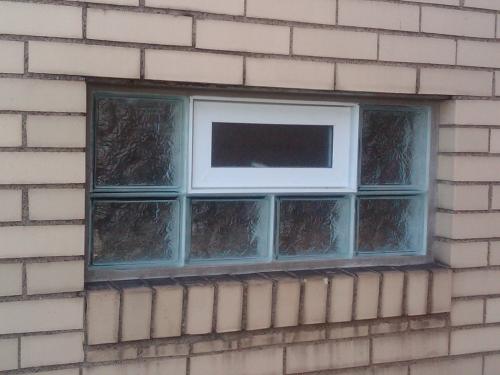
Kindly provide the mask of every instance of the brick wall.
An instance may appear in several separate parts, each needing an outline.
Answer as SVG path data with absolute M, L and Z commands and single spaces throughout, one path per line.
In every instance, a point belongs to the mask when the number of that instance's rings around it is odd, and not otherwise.
M 91 2 L 66 0 L 15 1 L 0 1 L 0 373 L 58 375 L 169 374 L 230 374 L 255 375 L 317 372 L 347 375 L 499 375 L 500 360 L 500 2 L 496 0 L 97 0 Z M 451 283 L 447 271 L 432 269 L 373 270 L 343 277 L 328 274 L 312 277 L 300 275 L 290 279 L 221 281 L 176 285 L 103 285 L 84 291 L 85 150 L 86 79 L 128 84 L 144 82 L 183 82 L 241 88 L 266 87 L 278 92 L 316 90 L 323 93 L 384 94 L 442 95 L 437 166 L 436 258 L 453 269 Z M 408 287 L 424 293 L 406 293 Z

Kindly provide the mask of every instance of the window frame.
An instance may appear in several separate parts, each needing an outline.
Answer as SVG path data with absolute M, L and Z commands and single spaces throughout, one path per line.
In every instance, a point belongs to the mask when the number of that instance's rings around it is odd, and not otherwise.
M 393 99 L 378 99 L 358 97 L 333 97 L 320 94 L 280 93 L 243 93 L 230 90 L 208 90 L 206 94 L 229 99 L 235 96 L 254 98 L 258 101 L 275 97 L 277 101 L 292 100 L 320 101 L 350 103 L 354 102 L 362 106 L 382 106 L 386 107 L 405 106 L 423 106 L 432 108 L 432 115 L 429 119 L 429 157 L 427 177 L 428 181 L 427 200 L 425 220 L 427 224 L 426 231 L 427 252 L 423 254 L 397 254 L 361 256 L 345 258 L 286 260 L 249 264 L 215 263 L 217 264 L 190 265 L 186 264 L 182 267 L 164 267 L 168 264 L 152 264 L 148 267 L 130 265 L 92 266 L 90 257 L 91 239 L 90 217 L 91 209 L 91 192 L 94 186 L 93 156 L 94 138 L 94 111 L 89 109 L 87 120 L 88 125 L 87 150 L 87 160 L 86 239 L 85 256 L 87 264 L 86 281 L 103 281 L 139 278 L 147 278 L 191 276 L 202 276 L 218 274 L 243 274 L 272 271 L 289 271 L 309 269 L 391 266 L 423 264 L 433 260 L 432 252 L 435 188 L 435 161 L 437 153 L 437 128 L 436 124 L 437 108 L 435 100 Z M 104 85 L 88 85 L 88 98 L 89 108 L 93 105 L 94 95 L 99 92 L 125 97 L 129 96 L 151 98 L 151 94 L 162 97 L 196 96 L 200 94 L 200 88 L 134 88 Z M 119 188 L 92 193 L 92 197 L 105 198 L 116 197 L 134 199 L 137 192 L 126 192 Z M 153 192 L 146 192 L 142 188 L 141 197 L 164 199 L 177 195 L 160 187 Z M 179 198 L 182 214 L 181 219 L 184 226 L 187 219 L 187 201 L 192 198 L 185 195 Z M 366 191 L 359 189 L 357 194 L 380 195 L 388 192 Z M 180 257 L 184 256 L 186 236 L 180 236 L 181 248 Z M 321 194 L 315 194 L 318 198 L 325 197 L 344 196 L 345 194 Z M 276 204 L 269 204 L 271 213 L 275 210 Z M 295 193 L 292 196 L 307 196 L 307 194 Z M 407 190 L 394 194 L 408 194 Z M 188 133 L 183 140 L 188 141 Z M 355 197 L 350 200 L 355 205 Z M 286 197 L 286 193 L 279 196 Z M 256 196 L 265 196 L 257 193 Z M 274 240 L 268 241 L 273 244 Z

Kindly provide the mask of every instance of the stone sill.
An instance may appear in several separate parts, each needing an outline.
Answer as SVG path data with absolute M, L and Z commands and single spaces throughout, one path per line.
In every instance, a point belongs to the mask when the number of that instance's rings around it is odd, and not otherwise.
M 449 313 L 451 305 L 451 270 L 437 264 L 429 264 L 415 267 L 389 267 L 274 273 L 233 276 L 212 277 L 102 283 L 87 285 L 87 345 L 113 344 L 135 341 L 238 332 L 323 324 L 354 322 L 380 318 L 409 317 L 432 314 Z

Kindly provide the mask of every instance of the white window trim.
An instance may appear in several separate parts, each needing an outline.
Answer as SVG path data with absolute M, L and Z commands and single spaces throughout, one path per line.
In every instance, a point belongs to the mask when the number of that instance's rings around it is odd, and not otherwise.
M 216 97 L 192 96 L 190 100 L 188 155 L 188 194 L 201 194 L 276 193 L 301 193 L 305 192 L 318 193 L 337 193 L 356 192 L 357 186 L 358 135 L 359 119 L 359 105 L 354 103 L 345 103 L 310 101 L 279 100 Z M 269 123 L 275 124 L 320 125 L 334 125 L 332 164 L 332 168 L 211 168 L 211 130 L 212 122 Z

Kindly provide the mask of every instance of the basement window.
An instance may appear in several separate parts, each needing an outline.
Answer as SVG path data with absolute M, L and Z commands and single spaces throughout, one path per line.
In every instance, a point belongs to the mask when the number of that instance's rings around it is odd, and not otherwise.
M 400 106 L 374 106 L 355 103 L 316 102 L 215 97 L 143 95 L 116 92 L 94 91 L 92 95 L 91 138 L 92 179 L 89 189 L 88 261 L 90 279 L 99 280 L 141 277 L 196 275 L 318 268 L 354 264 L 393 264 L 395 260 L 423 257 L 426 253 L 430 112 L 428 107 Z

